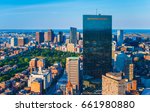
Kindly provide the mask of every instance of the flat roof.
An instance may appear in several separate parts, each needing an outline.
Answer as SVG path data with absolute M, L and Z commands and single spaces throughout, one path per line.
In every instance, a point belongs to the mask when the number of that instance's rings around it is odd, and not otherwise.
M 68 59 L 79 59 L 79 57 L 68 57 Z

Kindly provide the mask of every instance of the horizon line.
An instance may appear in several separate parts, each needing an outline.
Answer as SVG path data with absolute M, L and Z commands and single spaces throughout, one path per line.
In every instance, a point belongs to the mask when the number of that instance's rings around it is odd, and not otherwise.
M 50 30 L 48 29 L 57 30 L 68 30 L 71 28 L 23 28 L 25 29 L 21 28 L 15 28 L 5 29 L 1 29 L 0 27 L 0 30 Z M 111 30 L 150 30 L 150 28 L 114 28 Z M 77 30 L 83 30 L 83 28 L 77 28 Z M 76 28 L 76 27 L 75 26 L 75 28 Z

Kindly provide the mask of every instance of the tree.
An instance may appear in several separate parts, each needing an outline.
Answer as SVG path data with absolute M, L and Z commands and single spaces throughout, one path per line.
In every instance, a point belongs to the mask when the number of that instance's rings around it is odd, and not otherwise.
M 63 67 L 65 68 L 66 60 L 67 57 L 76 56 L 80 55 L 78 54 L 69 52 L 65 52 L 53 50 L 47 49 L 35 49 L 33 50 L 24 52 L 24 54 L 22 55 L 20 54 L 15 57 L 12 59 L 7 58 L 7 59 L 0 61 L 0 65 L 1 67 L 5 65 L 10 65 L 12 66 L 16 64 L 18 65 L 18 68 L 17 69 L 8 71 L 7 73 L 2 76 L 0 76 L 0 82 L 5 81 L 9 79 L 15 75 L 17 73 L 21 72 L 26 69 L 27 69 L 29 65 L 28 62 L 31 61 L 29 60 L 38 56 L 41 56 L 41 53 L 44 57 L 45 55 L 46 61 L 46 67 L 50 66 L 54 64 L 54 62 L 61 62 Z
M 28 58 L 24 58 L 24 62 L 28 63 L 29 61 L 29 59 Z

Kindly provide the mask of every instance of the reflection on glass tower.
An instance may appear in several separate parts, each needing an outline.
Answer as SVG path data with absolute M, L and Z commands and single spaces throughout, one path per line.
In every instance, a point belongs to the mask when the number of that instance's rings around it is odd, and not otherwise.
M 88 75 L 93 77 L 94 78 L 98 78 L 100 79 L 102 75 L 106 73 L 106 72 L 110 72 L 112 68 L 112 64 L 111 60 L 112 52 L 112 16 L 98 15 L 84 15 L 83 18 L 83 35 L 84 39 L 83 48 L 83 58 L 84 56 L 83 65 L 84 75 Z

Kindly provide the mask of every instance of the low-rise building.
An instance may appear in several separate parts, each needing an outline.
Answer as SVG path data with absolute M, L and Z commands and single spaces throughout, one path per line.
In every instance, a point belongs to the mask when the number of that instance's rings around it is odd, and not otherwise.
M 35 80 L 31 82 L 31 93 L 37 93 L 41 94 L 43 90 L 43 80 L 39 78 L 35 79 Z
M 48 70 L 42 70 L 40 67 L 38 72 L 36 71 L 32 72 L 30 76 L 29 75 L 28 86 L 31 87 L 31 83 L 38 78 L 38 79 L 42 79 L 43 81 L 43 89 L 48 89 L 46 88 L 50 87 L 51 81 L 52 83 L 52 79 L 51 72 Z

